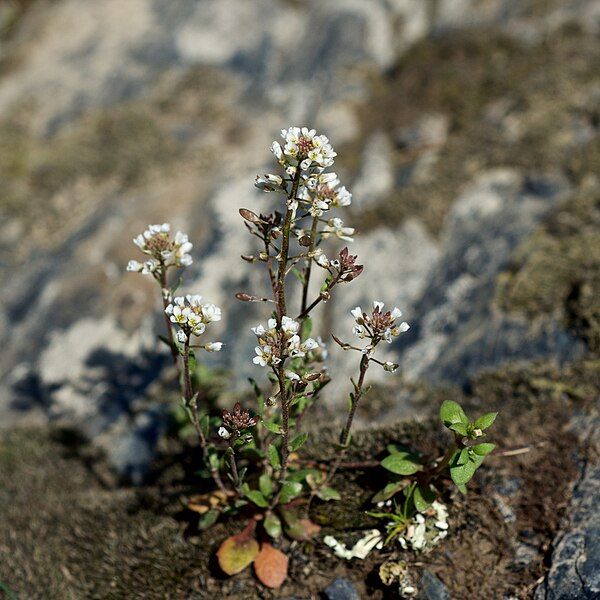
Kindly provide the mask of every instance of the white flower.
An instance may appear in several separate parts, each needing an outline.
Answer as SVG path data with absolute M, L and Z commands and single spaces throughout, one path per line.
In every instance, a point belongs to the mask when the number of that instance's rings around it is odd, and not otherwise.
M 204 349 L 209 352 L 219 352 L 222 348 L 224 343 L 220 342 L 211 342 L 205 345 L 204 344 Z
M 143 264 L 135 260 L 130 260 L 128 263 L 127 267 L 127 271 L 136 272 L 140 272 L 143 270 L 144 266 Z
M 251 329 L 255 335 L 259 337 L 265 334 L 267 332 L 262 324 L 258 324 L 260 325 L 251 328 Z
M 281 328 L 283 332 L 287 335 L 292 335 L 297 333 L 299 329 L 299 323 L 295 321 L 291 318 L 284 315 L 281 320 Z
M 183 324 L 187 323 L 188 317 L 191 312 L 191 308 L 187 307 L 182 308 L 179 304 L 175 305 L 171 304 L 164 310 L 170 315 L 170 320 L 174 323 Z M 177 298 L 174 300 L 177 301 Z
M 272 174 L 265 174 L 263 177 L 257 176 L 255 180 L 255 186 L 262 191 L 268 192 L 277 191 L 285 191 L 285 187 L 283 185 L 283 180 L 280 176 Z
M 355 325 L 352 330 L 352 333 L 357 336 L 361 339 L 364 339 L 366 336 L 366 332 L 365 328 L 361 325 Z
M 255 347 L 255 353 L 258 355 L 253 358 L 253 363 L 264 367 L 268 364 L 278 364 L 281 360 L 278 358 L 273 356 L 272 349 L 269 345 Z
M 344 227 L 343 222 L 340 218 L 336 217 L 329 220 L 323 231 L 323 237 L 328 237 L 331 235 L 335 235 L 340 239 L 352 242 L 354 238 L 350 237 L 355 233 L 355 229 L 350 227 Z
M 379 309 L 379 312 L 383 312 L 384 304 L 383 302 L 379 301 L 374 301 L 373 304 L 374 309 Z
M 285 374 L 285 377 L 292 381 L 298 381 L 300 380 L 300 376 L 296 373 L 292 371 L 288 370 L 286 370 L 284 374 Z
M 222 320 L 221 319 L 221 310 L 218 306 L 208 303 L 210 304 L 204 304 L 201 309 L 204 322 L 208 323 Z
M 318 343 L 313 339 L 308 337 L 302 345 L 302 348 L 306 351 L 310 351 L 315 349 L 319 347 Z
M 145 261 L 142 268 L 141 273 L 145 275 L 150 274 L 152 274 L 157 271 L 157 270 L 159 266 L 159 262 L 158 261 L 154 259 L 150 259 L 150 260 Z
M 231 434 L 225 427 L 221 426 L 218 431 L 218 435 L 222 438 L 225 439 L 229 439 L 231 436 Z
M 402 312 L 396 307 L 392 310 L 391 315 L 392 319 L 394 319 L 394 320 L 402 316 Z
M 356 307 L 350 311 L 352 316 L 358 321 L 360 320 L 361 324 L 362 322 L 362 318 L 363 314 L 362 307 L 358 306 Z
M 322 250 L 316 257 L 316 262 L 322 267 L 326 268 L 329 266 L 330 262 L 326 255 L 322 253 Z
M 399 365 L 388 361 L 386 362 L 385 362 L 383 366 L 384 370 L 388 372 L 392 372 L 392 373 L 396 371 Z
M 183 330 L 178 330 L 177 333 L 177 338 L 179 342 L 184 343 L 187 341 L 188 337 Z

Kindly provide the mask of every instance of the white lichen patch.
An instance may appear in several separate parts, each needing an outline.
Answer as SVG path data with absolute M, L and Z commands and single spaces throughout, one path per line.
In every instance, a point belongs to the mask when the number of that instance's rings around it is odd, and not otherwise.
M 421 552 L 427 552 L 437 545 L 448 533 L 448 511 L 446 506 L 440 502 L 434 501 L 428 510 L 423 513 L 418 513 L 411 519 L 411 523 L 400 533 L 397 539 L 400 546 L 404 549 L 410 549 Z
M 352 546 L 349 550 L 346 545 L 338 541 L 334 536 L 325 536 L 324 543 L 331 548 L 336 556 L 349 560 L 353 558 L 364 560 L 374 548 L 381 549 L 383 546 L 383 538 L 379 530 L 375 529 L 369 531 Z

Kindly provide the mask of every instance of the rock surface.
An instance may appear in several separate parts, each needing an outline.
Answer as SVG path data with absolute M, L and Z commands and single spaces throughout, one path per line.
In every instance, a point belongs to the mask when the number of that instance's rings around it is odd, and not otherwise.
M 331 583 L 323 592 L 327 600 L 360 600 L 360 596 L 354 586 L 348 579 L 338 578 Z
M 353 248 L 367 267 L 363 275 L 317 314 L 317 326 L 325 339 L 330 330 L 350 335 L 349 309 L 379 299 L 400 306 L 412 329 L 387 355 L 400 363 L 408 381 L 467 386 L 472 375 L 507 362 L 553 357 L 561 361 L 581 356 L 590 342 L 588 324 L 594 322 L 594 279 L 581 275 L 564 285 L 564 310 L 524 311 L 503 300 L 499 283 L 525 244 L 536 242 L 539 228 L 553 214 L 561 227 L 571 218 L 564 202 L 598 195 L 598 2 L 578 0 L 563 2 L 364 0 L 301 3 L 273 0 L 134 0 L 126 4 L 113 0 L 90 6 L 80 0 L 39 1 L 0 11 L 0 176 L 4 185 L 0 208 L 0 344 L 0 423 L 6 427 L 21 419 L 61 420 L 102 447 L 121 474 L 139 482 L 165 423 L 164 409 L 148 397 L 169 360 L 153 340 L 161 328 L 158 297 L 151 283 L 123 270 L 136 253 L 130 239 L 149 223 L 167 221 L 189 233 L 195 244 L 187 288 L 222 306 L 227 317 L 217 332 L 229 349 L 210 360 L 235 374 L 229 392 L 239 392 L 247 375 L 259 375 L 250 362 L 253 342 L 248 327 L 266 315 L 233 300 L 235 291 L 263 291 L 265 278 L 238 258 L 253 248 L 236 212 L 240 206 L 266 211 L 271 200 L 252 189 L 254 174 L 270 169 L 268 146 L 281 127 L 297 122 L 312 124 L 328 134 L 339 153 L 339 173 L 355 196 L 347 221 L 359 231 Z M 332 373 L 344 379 L 354 369 L 345 355 L 332 349 Z M 580 246 L 593 248 L 598 230 L 593 207 L 585 221 L 589 236 Z M 574 320 L 571 309 L 579 285 L 586 312 Z M 328 403 L 338 402 L 344 382 L 330 390 Z M 393 379 L 381 370 L 373 381 L 393 386 Z M 404 414 L 399 405 L 385 419 Z M 574 257 L 563 270 L 573 274 Z
M 583 466 L 580 479 L 575 484 L 571 501 L 562 530 L 554 541 L 550 569 L 543 584 L 538 587 L 535 593 L 535 600 L 559 600 L 574 599 L 589 600 L 600 597 L 600 465 L 596 455 L 592 450 L 591 457 Z M 600 431 L 600 423 L 597 418 L 590 423 L 590 419 L 575 419 L 574 427 L 580 434 L 581 439 L 593 448 L 598 449 L 598 435 Z

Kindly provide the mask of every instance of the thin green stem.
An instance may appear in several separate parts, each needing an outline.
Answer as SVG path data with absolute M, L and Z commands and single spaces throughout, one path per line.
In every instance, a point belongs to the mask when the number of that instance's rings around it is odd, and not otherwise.
M 304 277 L 302 293 L 301 308 L 301 314 L 306 315 L 302 318 L 305 318 L 308 313 L 305 314 L 307 308 L 309 287 L 311 275 L 313 259 L 312 255 L 315 249 L 316 244 L 318 217 L 313 217 L 310 235 L 310 245 L 308 249 L 308 261 L 304 273 Z
M 227 490 L 220 476 L 218 469 L 212 466 L 210 462 L 210 454 L 207 440 L 201 425 L 200 420 L 197 403 L 197 398 L 194 397 L 189 362 L 190 343 L 189 336 L 184 344 L 183 353 L 183 394 L 186 405 L 190 410 L 192 423 L 199 439 L 205 464 L 209 469 L 214 482 L 221 492 L 226 492 Z

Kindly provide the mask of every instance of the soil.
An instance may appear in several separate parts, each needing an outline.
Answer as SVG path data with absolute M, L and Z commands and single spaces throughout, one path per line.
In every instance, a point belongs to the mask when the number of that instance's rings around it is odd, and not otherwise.
M 567 415 L 586 415 L 593 407 L 594 395 L 600 384 L 600 364 L 594 359 L 558 369 L 552 364 L 511 368 L 473 380 L 471 393 L 458 397 L 472 413 L 498 408 L 501 413 L 489 437 L 499 447 L 478 472 L 465 497 L 448 489 L 445 499 L 450 509 L 450 535 L 429 554 L 413 554 L 393 545 L 372 553 L 365 561 L 337 559 L 319 539 L 310 543 L 284 541 L 280 546 L 290 557 L 290 576 L 279 591 L 266 590 L 256 581 L 250 569 L 230 579 L 221 574 L 213 556 L 222 538 L 243 529 L 243 520 L 220 523 L 204 533 L 196 529 L 196 516 L 182 509 L 182 499 L 199 488 L 191 475 L 195 455 L 187 453 L 187 465 L 175 451 L 182 448 L 172 439 L 156 464 L 153 481 L 143 488 L 110 487 L 103 483 L 101 462 L 84 458 L 79 442 L 59 430 L 23 429 L 5 433 L 0 442 L 0 585 L 6 598 L 264 598 L 283 597 L 316 598 L 336 576 L 350 578 L 363 596 L 378 599 L 398 597 L 396 588 L 382 585 L 377 570 L 386 559 L 404 559 L 415 576 L 425 567 L 447 586 L 452 598 L 528 598 L 546 571 L 550 547 L 570 499 L 571 487 L 580 475 L 580 465 L 589 450 L 585 441 L 580 440 Z M 383 469 L 369 468 L 343 470 L 334 483 L 343 494 L 344 502 L 313 505 L 310 517 L 322 526 L 321 534 L 332 534 L 342 541 L 353 541 L 374 524 L 364 513 L 373 494 L 386 483 Z M 347 460 L 354 461 L 383 456 L 387 442 L 398 441 L 427 452 L 441 451 L 447 438 L 433 418 L 419 423 L 407 422 L 358 434 Z M 331 456 L 333 432 L 324 429 L 305 450 L 306 458 L 326 461 Z M 526 447 L 527 451 L 509 457 L 498 454 L 516 447 Z

